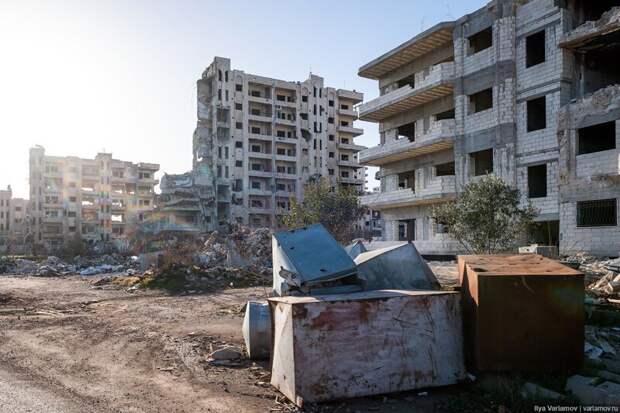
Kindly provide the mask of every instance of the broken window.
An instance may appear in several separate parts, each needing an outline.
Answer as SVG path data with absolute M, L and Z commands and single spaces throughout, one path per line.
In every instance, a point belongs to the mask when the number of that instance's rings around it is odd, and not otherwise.
M 527 171 L 528 177 L 528 194 L 529 198 L 542 198 L 547 196 L 547 164 L 542 165 L 530 166 Z
M 415 88 L 415 73 L 398 80 L 397 85 L 398 88 L 404 87 L 404 86 L 408 85 L 412 88 Z
M 492 27 L 489 27 L 475 34 L 468 37 L 468 41 L 469 45 L 468 54 L 470 55 L 474 54 L 491 47 L 493 43 L 493 38 Z
M 530 67 L 545 62 L 545 30 L 541 31 L 526 37 L 526 67 Z
M 398 174 L 398 188 L 401 189 L 410 189 L 415 190 L 415 170 L 411 170 L 413 171 L 409 171 L 402 173 Z
M 469 95 L 469 114 L 477 113 L 491 108 L 493 107 L 493 97 L 492 88 L 488 88 L 479 92 Z
M 616 128 L 615 121 L 613 121 L 578 129 L 578 155 L 579 155 L 614 149 L 616 148 Z
M 470 158 L 473 165 L 473 175 L 478 176 L 493 172 L 493 149 L 489 149 L 471 153 L 470 154 Z
M 410 142 L 414 142 L 415 141 L 416 129 L 416 123 L 415 121 L 398 127 L 398 135 L 397 139 L 408 138 Z
M 543 96 L 538 98 L 529 100 L 526 102 L 527 110 L 527 132 L 530 132 L 546 128 L 546 98 L 547 97 Z
M 617 203 L 615 197 L 611 199 L 584 201 L 577 202 L 577 227 L 617 226 Z
M 335 156 L 334 152 L 329 152 L 329 155 L 328 153 L 329 158 L 334 158 L 334 154 Z
M 455 161 L 436 165 L 435 168 L 435 175 L 438 176 L 450 176 L 455 175 Z

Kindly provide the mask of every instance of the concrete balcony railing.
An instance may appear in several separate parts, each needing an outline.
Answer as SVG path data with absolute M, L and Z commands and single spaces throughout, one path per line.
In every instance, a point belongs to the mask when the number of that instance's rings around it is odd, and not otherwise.
M 403 207 L 417 205 L 429 204 L 448 201 L 455 198 L 456 194 L 456 187 L 455 176 L 434 177 L 425 188 L 421 188 L 414 192 L 411 188 L 400 189 L 384 192 L 370 194 L 360 197 L 360 203 L 370 208 L 378 210 Z
M 250 151 L 248 154 L 248 156 L 251 160 L 251 158 L 260 159 L 272 159 L 273 155 L 272 153 L 256 152 Z
M 338 110 L 338 114 L 341 116 L 357 118 L 357 112 L 351 109 L 343 109 L 339 108 Z
M 338 165 L 340 166 L 356 168 L 360 168 L 363 167 L 363 166 L 359 164 L 356 160 L 338 160 Z
M 358 136 L 363 134 L 364 130 L 360 128 L 358 128 L 351 126 L 345 126 L 337 125 L 337 130 L 342 133 L 352 134 L 354 136 Z
M 381 121 L 402 112 L 427 103 L 439 98 L 452 94 L 453 88 L 452 82 L 454 78 L 454 62 L 445 62 L 431 67 L 428 73 L 419 80 L 416 78 L 415 88 L 407 85 L 358 106 L 359 119 L 367 121 Z
M 252 121 L 262 122 L 267 123 L 271 123 L 272 121 L 272 116 L 267 114 L 248 114 L 248 119 Z
M 356 102 L 360 102 L 363 101 L 363 93 L 342 89 L 338 89 L 337 92 L 337 96 L 341 98 L 348 99 L 352 100 Z
M 251 195 L 262 196 L 270 196 L 273 194 L 272 191 L 264 189 L 259 189 L 251 188 L 247 192 Z
M 289 126 L 296 126 L 296 121 L 294 120 L 285 119 L 277 117 L 275 117 L 275 123 L 278 124 Z
M 251 101 L 259 103 L 267 104 L 271 104 L 272 102 L 272 98 L 270 97 L 258 96 L 254 96 L 250 94 L 248 94 L 248 101 Z
M 434 122 L 425 134 L 416 137 L 413 142 L 406 138 L 403 138 L 363 150 L 358 155 L 360 164 L 377 166 L 430 153 L 448 149 L 453 146 L 456 124 L 454 119 L 446 119 Z
M 368 149 L 367 147 L 360 145 L 359 145 L 352 143 L 344 143 L 338 142 L 337 145 L 338 148 L 346 150 L 351 150 L 357 152 Z
M 576 156 L 576 176 L 579 178 L 586 178 L 595 176 L 606 175 L 616 176 L 620 174 L 620 149 L 612 149 L 609 150 L 586 154 Z
M 344 177 L 339 177 L 337 182 L 348 184 L 358 185 L 362 185 L 366 182 L 364 178 Z

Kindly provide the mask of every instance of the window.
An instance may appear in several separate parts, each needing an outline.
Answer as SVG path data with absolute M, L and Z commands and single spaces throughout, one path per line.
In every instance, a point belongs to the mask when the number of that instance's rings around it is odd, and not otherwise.
M 251 133 L 256 134 L 260 134 L 261 132 L 261 131 L 260 127 L 251 127 Z
M 307 102 L 308 100 L 308 96 L 302 96 L 302 102 Z
M 335 136 L 332 134 L 328 135 L 328 137 L 329 141 L 333 141 L 335 140 Z
M 613 121 L 578 129 L 578 155 L 591 153 L 608 150 L 616 148 L 616 128 L 615 121 Z
M 238 110 L 242 110 L 242 104 L 240 103 L 235 103 L 235 109 Z
M 453 162 L 448 162 L 450 163 L 439 164 L 435 166 L 435 175 L 438 176 L 450 176 L 455 175 L 455 163 Z
M 469 96 L 469 114 L 476 113 L 489 109 L 493 107 L 493 98 L 492 87 L 473 94 Z
M 577 227 L 617 226 L 617 199 L 611 199 L 584 201 L 577 202 Z
M 261 187 L 261 183 L 258 181 L 252 181 L 251 184 L 252 189 L 259 189 L 260 191 Z
M 69 201 L 72 202 L 77 202 L 77 198 L 75 197 L 69 197 Z
M 347 154 L 341 154 L 340 158 L 342 162 L 343 161 L 349 161 L 349 155 Z
M 328 100 L 328 106 L 330 107 L 334 107 L 334 100 Z
M 542 97 L 526 101 L 527 111 L 527 132 L 530 132 L 546 128 L 546 97 L 542 95 Z
M 349 178 L 349 171 L 341 171 L 341 177 L 344 178 Z
M 262 170 L 262 166 L 261 164 L 253 163 L 251 167 L 253 171 L 260 171 Z
M 547 164 L 532 166 L 528 167 L 528 198 L 543 198 L 547 196 Z
M 240 92 L 244 89 L 243 88 L 242 84 L 236 84 L 235 86 L 235 90 L 239 92 Z
M 243 165 L 243 161 L 239 160 L 236 160 L 235 162 L 235 166 L 238 167 L 242 167 Z
M 471 153 L 470 156 L 471 161 L 473 164 L 473 175 L 478 176 L 493 172 L 493 149 L 488 149 L 480 151 Z
M 451 109 L 446 111 L 435 114 L 435 120 L 437 121 L 449 119 L 454 119 L 455 117 L 455 110 L 453 109 Z
M 415 186 L 415 172 L 413 169 L 412 171 L 408 171 L 403 173 L 398 174 L 398 188 L 401 189 L 405 189 L 409 188 L 413 190 L 414 190 Z
M 250 92 L 251 96 L 256 97 L 261 97 L 261 95 L 260 91 L 259 91 L 254 90 Z
M 261 146 L 259 145 L 251 145 L 251 151 L 254 152 L 261 152 Z
M 236 122 L 236 129 L 243 129 L 243 125 L 242 122 Z
M 349 110 L 349 105 L 345 104 L 341 104 L 340 107 L 343 110 Z
M 218 100 L 221 101 L 222 99 L 222 90 L 220 89 L 218 89 Z
M 278 94 L 276 97 L 277 100 L 280 101 L 286 101 L 286 99 L 285 95 Z
M 350 143 L 349 138 L 341 138 L 341 143 L 344 144 L 348 144 Z
M 243 142 L 241 141 L 236 141 L 235 143 L 235 147 L 238 148 L 243 148 Z
M 286 135 L 285 131 L 281 130 L 277 130 L 276 132 L 276 136 L 279 137 L 286 137 Z
M 416 129 L 416 123 L 415 121 L 398 127 L 398 134 L 397 139 L 401 139 L 407 137 L 410 142 L 414 142 L 415 141 Z
M 283 148 L 277 148 L 277 154 L 280 155 L 286 155 L 286 150 Z
M 329 152 L 329 158 L 334 158 L 334 152 Z
M 335 175 L 334 174 L 334 169 L 328 169 L 328 174 L 331 176 Z
M 526 67 L 530 67 L 545 62 L 545 30 L 541 31 L 526 37 Z
M 329 124 L 333 124 L 334 122 L 334 118 L 332 117 L 328 117 L 328 122 Z
M 301 113 L 300 115 L 301 119 L 306 120 L 308 120 L 308 114 L 306 113 Z
M 260 116 L 261 116 L 261 112 L 260 109 L 256 108 L 252 108 L 250 112 L 251 112 L 251 115 Z
M 491 47 L 493 43 L 493 39 L 492 27 L 487 28 L 469 37 L 468 38 L 469 47 L 468 54 L 471 55 L 479 52 Z

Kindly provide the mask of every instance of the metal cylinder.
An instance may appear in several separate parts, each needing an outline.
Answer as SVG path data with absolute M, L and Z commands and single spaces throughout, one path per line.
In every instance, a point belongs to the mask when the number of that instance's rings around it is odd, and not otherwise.
M 245 343 L 249 357 L 256 360 L 269 358 L 272 344 L 272 328 L 270 310 L 267 302 L 251 301 L 247 301 L 245 315 L 242 329 Z

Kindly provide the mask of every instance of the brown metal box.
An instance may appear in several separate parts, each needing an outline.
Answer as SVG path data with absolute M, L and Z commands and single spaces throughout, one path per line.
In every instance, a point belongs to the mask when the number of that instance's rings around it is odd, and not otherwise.
M 584 336 L 584 285 L 583 274 L 553 260 L 534 254 L 514 255 L 473 255 L 459 256 L 458 263 L 462 297 L 466 362 L 469 369 L 477 371 L 528 371 L 535 372 L 568 371 L 578 369 L 583 362 Z

